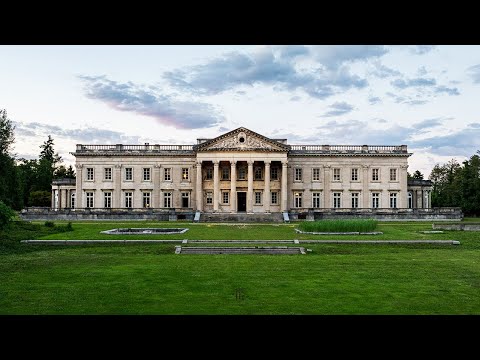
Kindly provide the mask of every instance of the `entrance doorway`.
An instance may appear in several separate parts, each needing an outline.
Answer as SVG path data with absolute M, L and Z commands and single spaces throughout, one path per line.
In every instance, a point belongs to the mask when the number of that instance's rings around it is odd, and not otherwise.
M 237 211 L 240 212 L 246 212 L 246 192 L 237 192 Z

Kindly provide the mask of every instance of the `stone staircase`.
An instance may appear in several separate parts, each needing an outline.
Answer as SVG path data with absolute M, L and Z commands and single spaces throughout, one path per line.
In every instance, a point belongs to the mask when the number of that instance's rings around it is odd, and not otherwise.
M 272 222 L 283 222 L 284 220 L 282 213 L 255 213 L 251 214 L 243 213 L 201 213 L 201 222 L 256 222 L 260 223 L 265 222 L 265 223 Z
M 175 253 L 178 254 L 210 254 L 208 255 L 217 254 L 258 254 L 281 255 L 305 254 L 305 248 L 301 247 L 289 247 L 285 246 L 267 247 L 202 247 L 200 246 L 198 247 L 176 246 Z

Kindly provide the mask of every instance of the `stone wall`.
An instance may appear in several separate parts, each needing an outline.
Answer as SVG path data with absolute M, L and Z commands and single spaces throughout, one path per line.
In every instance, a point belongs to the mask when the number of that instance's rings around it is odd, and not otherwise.
M 454 230 L 473 231 L 480 231 L 480 224 L 465 224 L 461 223 L 463 224 L 432 224 L 432 228 L 436 230 Z

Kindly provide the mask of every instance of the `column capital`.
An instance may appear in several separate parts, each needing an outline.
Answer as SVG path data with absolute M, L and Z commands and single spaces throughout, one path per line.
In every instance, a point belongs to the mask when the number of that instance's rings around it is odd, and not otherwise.
M 117 164 L 113 166 L 116 168 L 114 169 L 121 169 L 122 167 L 122 165 L 121 164 Z
M 331 169 L 331 165 L 324 165 L 325 170 L 330 170 Z
M 202 166 L 202 161 L 196 161 L 196 166 L 199 167 L 197 166 Z
M 231 160 L 230 163 L 231 167 L 236 167 L 236 165 L 237 161 L 235 160 Z
M 362 168 L 365 170 L 369 170 L 367 169 L 371 166 L 367 165 L 362 165 Z
M 212 160 L 212 161 L 214 165 L 215 166 L 219 166 L 219 162 L 221 161 L 217 160 Z
M 400 165 L 400 168 L 405 169 L 409 168 L 408 167 L 408 165 Z
M 247 160 L 248 167 L 249 166 L 253 166 L 254 162 L 254 160 Z
M 284 160 L 283 162 L 282 160 L 282 166 L 286 166 L 284 167 L 288 166 L 288 160 Z
M 75 167 L 78 169 L 82 169 L 83 168 L 83 164 L 75 164 Z
M 267 165 L 269 165 L 270 167 L 271 161 L 271 160 L 264 160 L 265 167 Z

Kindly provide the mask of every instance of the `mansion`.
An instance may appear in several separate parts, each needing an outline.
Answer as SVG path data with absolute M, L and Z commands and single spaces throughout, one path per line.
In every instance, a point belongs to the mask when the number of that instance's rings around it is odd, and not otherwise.
M 321 209 L 327 209 L 430 208 L 431 182 L 421 180 L 407 181 L 408 153 L 406 145 L 288 145 L 287 139 L 271 139 L 245 128 L 241 127 L 212 139 L 198 139 L 196 145 L 160 145 L 156 144 L 132 145 L 90 145 L 78 144 L 73 154 L 76 158 L 76 180 L 56 180 L 52 186 L 52 209 L 137 209 L 146 208 L 207 213 L 280 213 Z

